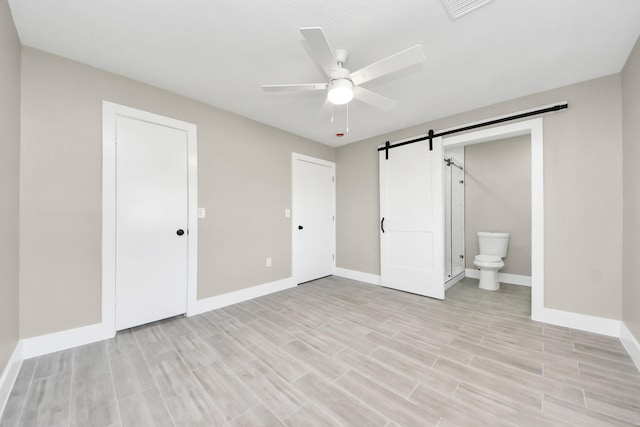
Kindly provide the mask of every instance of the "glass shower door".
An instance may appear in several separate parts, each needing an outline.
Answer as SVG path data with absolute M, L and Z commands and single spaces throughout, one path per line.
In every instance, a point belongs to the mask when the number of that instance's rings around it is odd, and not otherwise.
M 445 282 L 453 279 L 464 273 L 465 268 L 464 251 L 464 171 L 462 162 L 456 159 L 449 157 L 445 157 L 444 177 L 445 219 Z
M 451 277 L 455 277 L 464 272 L 465 266 L 464 254 L 465 250 L 464 245 L 464 170 L 452 165 L 451 170 L 451 228 Z

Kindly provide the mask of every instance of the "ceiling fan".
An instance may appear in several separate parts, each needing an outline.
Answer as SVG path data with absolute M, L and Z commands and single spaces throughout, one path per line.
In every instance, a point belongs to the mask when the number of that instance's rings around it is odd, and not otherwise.
M 309 53 L 325 72 L 330 79 L 328 83 L 291 84 L 279 85 L 262 85 L 263 90 L 267 92 L 290 92 L 327 90 L 327 98 L 333 105 L 341 105 L 349 103 L 354 98 L 368 104 L 386 111 L 390 110 L 396 103 L 392 100 L 362 87 L 362 84 L 418 63 L 422 62 L 425 58 L 422 48 L 419 44 L 376 62 L 357 71 L 351 72 L 344 67 L 349 53 L 343 49 L 332 50 L 321 27 L 304 27 L 299 29 L 309 46 Z

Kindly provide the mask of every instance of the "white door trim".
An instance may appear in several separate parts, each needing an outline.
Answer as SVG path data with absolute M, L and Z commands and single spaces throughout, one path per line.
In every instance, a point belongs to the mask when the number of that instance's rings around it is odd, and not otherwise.
M 186 311 L 188 316 L 196 311 L 197 285 L 197 242 L 198 238 L 197 215 L 197 127 L 193 124 L 109 102 L 103 100 L 103 140 L 102 147 L 103 151 L 102 174 L 102 324 L 108 330 L 115 333 L 116 237 L 116 121 L 119 116 L 132 118 L 183 130 L 187 133 L 188 177 L 188 228 L 189 234 L 187 254 L 188 258 L 187 275 L 187 304 Z
M 531 251 L 532 256 L 531 299 L 531 319 L 542 321 L 546 318 L 544 304 L 544 190 L 543 147 L 543 118 L 532 119 L 454 136 L 444 138 L 443 147 L 463 146 L 522 135 L 531 135 L 531 174 L 532 244 Z
M 291 196 L 292 209 L 291 222 L 292 259 L 292 276 L 294 285 L 299 284 L 297 268 L 298 256 L 298 245 L 296 237 L 297 225 L 298 227 L 296 207 L 297 199 L 295 188 L 295 161 L 304 161 L 314 163 L 332 168 L 335 176 L 336 174 L 336 163 L 293 152 L 291 166 L 291 181 L 292 185 Z M 332 268 L 332 274 L 335 274 L 336 258 L 336 225 L 337 219 L 335 218 L 336 206 L 336 185 L 335 178 L 332 186 L 333 198 L 333 203 L 332 210 L 334 213 L 334 220 L 332 229 L 333 235 L 332 237 L 334 258 Z

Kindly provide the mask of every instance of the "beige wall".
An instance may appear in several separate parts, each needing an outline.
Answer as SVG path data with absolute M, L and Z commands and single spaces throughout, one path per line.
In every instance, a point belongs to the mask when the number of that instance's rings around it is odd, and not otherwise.
M 291 208 L 291 151 L 334 161 L 334 149 L 174 94 L 24 46 L 22 53 L 22 74 L 21 243 L 20 332 L 24 338 L 101 322 L 101 103 L 105 100 L 194 123 L 198 126 L 198 159 L 199 205 L 207 209 L 206 219 L 199 220 L 198 299 L 291 277 L 291 234 L 290 219 L 284 216 L 285 208 Z M 273 267 L 265 268 L 265 257 L 273 257 Z
M 545 117 L 545 307 L 617 319 L 622 317 L 622 143 L 621 75 L 614 75 L 502 103 L 355 143 L 335 150 L 197 102 L 167 92 L 29 48 L 22 49 L 22 112 L 20 257 L 20 331 L 23 338 L 96 323 L 100 321 L 101 103 L 103 99 L 198 124 L 199 140 L 199 205 L 207 208 L 207 218 L 200 222 L 198 297 L 203 298 L 289 277 L 291 248 L 290 222 L 282 214 L 290 204 L 290 155 L 292 151 L 337 161 L 337 266 L 379 275 L 377 145 L 387 140 L 395 140 L 451 126 L 567 99 L 570 109 Z M 18 87 L 5 82 L 20 78 L 14 58 L 20 48 L 11 26 L 2 25 L 0 48 L 2 74 L 0 88 L 11 87 L 15 90 L 0 100 L 0 107 L 10 110 L 0 118 L 0 128 L 15 136 L 16 144 L 2 145 L 3 177 L 0 188 L 5 197 L 17 199 L 18 102 L 5 102 L 18 94 Z M 17 288 L 9 284 L 16 281 L 18 212 L 3 202 L 3 245 L 0 261 L 9 263 L 0 290 L 0 363 L 15 343 Z M 638 89 L 638 46 L 625 69 L 625 157 L 636 155 Z M 625 320 L 637 335 L 640 323 L 631 301 L 637 301 L 639 287 L 629 281 L 639 238 L 625 237 L 625 265 Z M 630 215 L 637 216 L 638 208 L 634 179 L 635 156 L 625 161 L 625 233 L 639 228 Z M 266 269 L 263 258 L 273 257 L 274 267 Z
M 379 139 L 368 143 L 355 143 L 344 146 L 336 150 L 336 226 L 337 233 L 336 248 L 336 266 L 344 268 L 368 273 L 379 274 L 379 226 L 380 222 L 379 211 L 378 154 L 376 149 Z
M 0 144 L 0 313 L 0 373 L 2 373 L 17 343 L 19 334 L 18 299 L 19 294 L 18 257 L 19 241 L 18 237 L 19 223 L 19 170 L 20 148 L 20 45 L 7 2 L 3 0 L 0 3 L 0 133 L 2 137 Z
M 633 333 L 636 339 L 640 341 L 640 278 L 636 269 L 637 262 L 640 257 L 640 38 L 634 48 L 622 72 L 623 128 L 623 198 L 624 202 L 623 223 L 623 269 L 622 282 L 623 320 L 628 329 Z
M 337 266 L 379 275 L 379 249 L 378 159 L 376 147 L 388 140 L 396 140 L 426 133 L 431 126 L 436 130 L 565 100 L 569 101 L 569 109 L 544 117 L 545 241 L 545 307 L 616 319 L 621 319 L 622 199 L 621 103 L 620 75 L 613 75 L 509 101 L 362 141 L 337 149 L 336 156 L 339 179 L 337 183 L 338 249 Z
M 531 276 L 531 150 L 530 135 L 465 146 L 465 248 L 466 268 L 476 269 L 473 263 L 474 257 L 479 253 L 477 231 L 510 232 L 508 255 L 504 260 L 505 266 L 499 272 L 527 276 Z

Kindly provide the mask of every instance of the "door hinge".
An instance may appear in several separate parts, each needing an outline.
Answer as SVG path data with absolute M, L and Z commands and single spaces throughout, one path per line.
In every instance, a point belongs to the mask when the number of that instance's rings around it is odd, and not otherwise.
M 332 177 L 332 182 L 335 182 L 335 177 Z
M 335 216 L 332 216 L 332 220 L 335 221 Z
M 333 260 L 335 260 L 335 254 L 332 255 Z

